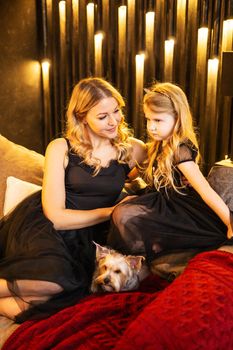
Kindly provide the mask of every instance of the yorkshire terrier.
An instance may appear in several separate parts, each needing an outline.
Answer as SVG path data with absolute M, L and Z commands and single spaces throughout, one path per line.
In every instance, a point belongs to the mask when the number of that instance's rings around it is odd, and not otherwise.
M 112 249 L 105 247 L 93 242 L 96 246 L 96 268 L 93 277 L 91 286 L 91 290 L 93 293 L 102 291 L 107 292 L 113 292 L 128 291 L 137 289 L 141 281 L 146 278 L 149 273 L 147 267 L 143 262 L 146 259 L 142 256 L 138 256 L 124 255 Z

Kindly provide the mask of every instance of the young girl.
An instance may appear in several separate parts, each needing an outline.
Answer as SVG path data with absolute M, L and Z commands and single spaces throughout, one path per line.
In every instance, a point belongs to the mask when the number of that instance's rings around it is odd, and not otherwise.
M 123 98 L 116 89 L 104 80 L 97 78 L 87 78 L 79 82 L 74 89 L 69 104 L 67 114 L 67 128 L 65 137 L 54 140 L 48 146 L 45 159 L 45 168 L 41 201 L 41 192 L 37 193 L 24 200 L 11 214 L 0 222 L 0 314 L 12 318 L 16 317 L 16 322 L 21 322 L 32 317 L 36 318 L 47 316 L 60 309 L 76 302 L 82 297 L 88 294 L 94 268 L 95 252 L 93 241 L 105 244 L 108 221 L 131 168 L 145 159 L 145 145 L 140 141 L 128 136 L 129 132 L 120 108 L 124 106 Z
M 151 90 L 147 92 L 144 98 L 144 111 L 147 123 L 147 131 L 152 141 L 148 146 L 148 158 L 145 165 L 145 179 L 149 184 L 150 189 L 148 193 L 121 205 L 115 208 L 112 215 L 113 226 L 108 241 L 109 245 L 126 253 L 146 255 L 148 260 L 157 268 L 160 275 L 179 271 L 185 265 L 188 259 L 198 252 L 210 249 L 214 249 L 224 244 L 232 244 L 233 240 L 231 240 L 233 233 L 230 221 L 230 210 L 216 192 L 211 188 L 199 169 L 197 162 L 199 158 L 198 146 L 192 123 L 192 118 L 187 99 L 183 91 L 177 86 L 170 83 L 161 83 L 153 86 Z

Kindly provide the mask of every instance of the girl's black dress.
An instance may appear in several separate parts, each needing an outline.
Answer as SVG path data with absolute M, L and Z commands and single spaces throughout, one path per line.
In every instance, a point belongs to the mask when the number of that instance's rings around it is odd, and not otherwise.
M 36 301 L 30 309 L 21 313 L 16 319 L 18 323 L 30 318 L 39 318 L 47 316 L 66 306 L 71 305 L 88 294 L 95 264 L 95 247 L 92 241 L 105 244 L 109 226 L 108 222 L 80 229 L 66 230 L 55 230 L 51 221 L 44 216 L 41 203 L 41 193 L 40 191 L 27 198 L 17 206 L 13 212 L 0 221 L 0 278 L 8 280 L 8 286 L 19 303 L 22 298 L 16 281 L 20 279 L 39 280 L 55 282 L 63 287 L 64 291 L 45 303 L 40 305 Z M 88 210 L 112 206 L 118 198 L 124 185 L 125 180 L 130 169 L 127 164 L 121 164 L 116 160 L 112 160 L 107 168 L 102 168 L 97 176 L 93 176 L 93 168 L 83 162 L 79 156 L 72 153 L 68 141 L 68 153 L 69 161 L 65 173 L 66 208 L 73 209 Z
M 108 237 L 108 245 L 127 254 L 137 254 L 146 256 L 149 263 L 153 262 L 154 270 L 160 275 L 168 279 L 172 279 L 183 270 L 189 259 L 199 252 L 210 249 L 214 249 L 224 244 L 233 245 L 233 239 L 227 241 L 227 227 L 192 187 L 186 186 L 179 190 L 183 193 L 179 193 L 172 189 L 162 188 L 159 192 L 154 188 L 147 188 L 146 193 L 128 202 L 122 203 L 114 209 L 112 216 L 112 226 L 111 231 Z M 182 175 L 176 166 L 179 162 L 194 161 L 197 155 L 197 151 L 194 145 L 189 141 L 179 146 L 179 154 L 174 165 L 174 174 L 175 183 L 180 187 L 182 183 Z

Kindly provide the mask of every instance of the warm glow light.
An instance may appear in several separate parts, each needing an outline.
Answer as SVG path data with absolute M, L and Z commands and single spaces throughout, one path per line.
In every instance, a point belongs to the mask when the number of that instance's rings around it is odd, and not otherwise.
M 135 39 L 134 35 L 135 25 L 135 0 L 128 0 L 127 2 L 128 16 L 127 20 L 128 24 L 128 28 L 127 32 L 128 42 L 129 47 L 134 47 L 134 43 Z
M 60 1 L 59 4 L 59 12 L 60 20 L 63 19 L 61 20 L 65 21 L 66 9 L 66 2 L 64 1 Z
M 186 0 L 177 0 L 177 5 L 176 26 L 176 33 L 177 49 L 176 54 L 178 62 L 183 62 L 185 65 L 185 45 L 186 25 Z M 185 69 L 180 64 L 177 68 L 177 74 L 179 78 L 181 85 L 185 85 L 185 79 L 186 81 L 185 73 Z
M 109 29 L 109 0 L 102 0 L 102 18 L 103 32 L 104 30 L 106 35 Z
M 209 59 L 208 62 L 208 77 L 210 77 L 212 79 L 216 80 L 218 71 L 219 60 L 216 58 L 212 59 Z
M 119 64 L 121 68 L 124 68 L 125 64 L 125 60 L 126 44 L 126 6 L 120 6 L 118 9 L 118 34 L 119 38 L 118 45 L 118 54 Z
M 208 28 L 203 27 L 198 29 L 197 55 L 196 68 L 196 82 L 195 86 L 196 96 L 196 105 L 199 110 L 200 115 L 202 115 L 199 126 L 200 127 L 200 131 L 201 139 L 203 135 L 203 139 L 204 138 L 205 130 L 205 114 L 204 116 L 205 110 L 205 97 L 206 83 L 207 61 L 207 55 L 208 33 Z
M 186 0 L 177 0 L 177 33 L 179 37 L 184 37 L 185 32 L 185 28 L 186 10 Z
M 66 25 L 66 2 L 64 1 L 60 1 L 59 4 L 59 13 L 60 31 L 60 41 L 61 55 L 65 54 L 64 53 L 65 43 Z
M 144 66 L 144 61 L 145 55 L 143 54 L 139 54 L 137 55 L 136 56 L 136 65 L 137 69 L 138 69 L 142 72 L 143 72 Z
M 222 51 L 231 51 L 233 48 L 233 19 L 231 19 L 227 20 L 223 21 L 222 42 Z
M 168 40 L 165 40 L 165 53 L 164 76 L 164 81 L 172 81 L 173 75 L 173 64 L 174 46 L 174 40 L 172 39 Z
M 144 78 L 144 65 L 145 55 L 143 54 L 137 54 L 135 58 L 136 60 L 136 109 L 134 126 L 135 134 L 138 136 L 141 130 L 143 130 L 143 119 L 141 113 L 141 108 L 143 96 Z
M 43 62 L 42 60 L 41 67 L 42 65 L 42 70 L 43 74 L 47 75 L 49 71 L 50 63 L 48 60 L 44 60 Z
M 88 35 L 87 42 L 88 49 L 89 65 L 89 71 L 91 68 L 91 66 L 93 62 L 94 41 L 94 3 L 88 3 L 87 6 L 87 37 Z
M 50 64 L 48 60 L 43 60 L 41 63 L 42 73 L 43 93 L 43 108 L 44 118 L 45 134 L 44 136 L 46 141 L 49 141 L 49 138 L 51 135 L 50 136 L 46 134 L 46 133 L 48 129 L 48 125 L 49 125 L 51 120 L 50 117 L 51 108 L 50 107 L 50 83 L 49 74 Z
M 218 120 L 217 119 L 217 90 L 218 72 L 219 60 L 216 58 L 212 59 L 209 59 L 208 62 L 207 86 L 206 105 L 206 111 L 205 116 L 206 122 L 205 126 L 206 134 L 205 136 L 207 144 L 211 144 L 212 150 L 213 150 L 212 155 L 216 154 L 215 153 L 216 147 L 216 133 Z M 215 160 L 210 156 L 209 162 L 212 164 Z
M 198 29 L 198 34 L 197 53 L 197 70 L 200 75 L 203 75 L 206 69 L 207 50 L 208 38 L 208 28 L 203 27 Z
M 74 27 L 77 31 L 78 22 L 79 6 L 79 0 L 72 0 L 72 4 L 73 20 Z
M 194 11 L 196 11 L 197 7 L 198 0 L 190 0 L 188 1 L 189 9 L 189 10 Z
M 152 55 L 153 55 L 154 43 L 154 25 L 155 13 L 153 12 L 147 12 L 146 15 L 146 49 L 149 56 Z
M 103 34 L 101 33 L 97 33 L 99 34 L 95 34 L 94 38 L 95 46 L 95 75 L 98 76 L 102 76 L 102 48 Z
M 50 62 L 47 60 L 43 60 L 41 64 L 42 70 L 42 74 L 43 86 L 44 96 L 47 96 L 49 92 L 49 74 Z
M 186 0 L 177 0 L 177 11 L 181 17 L 182 16 L 185 15 L 186 7 Z

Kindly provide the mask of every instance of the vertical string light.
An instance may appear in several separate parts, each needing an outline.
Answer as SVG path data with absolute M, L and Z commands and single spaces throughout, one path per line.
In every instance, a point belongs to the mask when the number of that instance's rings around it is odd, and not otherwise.
M 203 27 L 198 29 L 197 55 L 196 72 L 196 95 L 195 99 L 196 113 L 201 117 L 199 122 L 200 134 L 201 140 L 204 139 L 205 115 L 205 96 L 206 90 L 207 56 L 208 33 L 209 32 L 208 28 Z
M 44 141 L 46 146 L 50 140 L 51 134 L 50 136 L 51 131 L 50 122 L 51 114 L 50 116 L 51 111 L 50 100 L 50 83 L 49 74 L 50 64 L 48 60 L 43 60 L 41 64 L 42 72 L 43 95 L 43 99 L 44 119 L 44 130 L 45 134 L 44 135 Z
M 88 66 L 88 70 L 87 68 L 88 74 L 90 74 L 91 75 L 93 67 L 94 51 L 94 3 L 88 3 L 87 6 L 87 48 Z
M 72 26 L 72 81 L 73 79 L 72 83 L 76 82 L 79 76 L 78 71 L 79 63 L 78 65 L 79 49 L 79 44 L 78 46 L 79 38 L 79 0 L 72 0 L 72 17 L 73 21 Z
M 176 58 L 177 58 L 176 62 L 177 79 L 180 85 L 184 88 L 185 86 L 185 76 L 186 72 L 185 67 L 185 37 L 186 29 L 185 31 L 186 25 L 186 0 L 177 0 L 177 6 L 176 27 L 176 39 L 177 45 Z M 182 62 L 183 64 L 180 63 Z
M 109 21 L 109 0 L 102 0 L 102 15 L 103 29 L 105 33 L 106 34 L 107 34 Z
M 197 45 L 198 23 L 198 0 L 189 0 L 187 3 L 187 16 L 185 42 L 185 64 L 184 62 L 186 76 L 185 79 L 186 87 L 190 92 L 190 96 L 189 101 L 192 107 L 195 103 L 195 81 L 196 65 Z M 191 55 L 192 59 L 189 59 Z
M 110 69 L 109 68 L 111 60 L 111 37 L 110 33 L 111 29 L 109 27 L 109 0 L 102 0 L 102 29 L 104 33 L 104 41 L 102 42 L 103 46 L 102 48 L 102 52 L 103 58 L 102 56 L 103 65 L 102 69 L 104 73 L 102 73 L 104 76 L 108 74 L 108 76 L 110 80 L 112 79 L 111 74 L 109 74 Z
M 204 27 L 198 29 L 198 34 L 197 53 L 197 70 L 201 79 L 201 74 L 202 76 L 206 69 L 207 53 L 208 35 L 208 28 L 204 28 Z
M 65 46 L 66 32 L 66 2 L 64 1 L 60 1 L 59 4 L 59 15 L 60 33 L 60 49 L 62 54 L 62 58 L 64 55 Z
M 66 87 L 65 68 L 66 70 L 66 2 L 64 1 L 60 1 L 59 4 L 59 19 L 60 39 L 60 99 L 61 107 L 62 111 L 65 107 L 66 99 L 65 93 Z M 64 126 L 64 120 L 62 116 L 62 129 Z
M 231 126 L 231 119 L 232 101 L 232 97 L 230 96 L 223 96 L 222 103 L 223 104 L 219 107 L 221 108 L 220 114 L 221 113 L 220 139 L 221 141 L 221 158 L 225 155 L 231 154 L 231 158 L 232 156 L 232 145 L 230 145 L 229 135 L 226 135 L 226 130 L 230 130 Z M 224 21 L 223 20 L 222 41 L 222 52 L 226 51 L 230 51 L 233 50 L 233 19 L 228 19 Z M 233 145 L 233 140 L 232 143 Z
M 102 75 L 102 47 L 103 35 L 102 33 L 98 33 L 94 35 L 95 51 L 95 76 L 97 76 L 101 77 Z
M 145 55 L 143 54 L 138 54 L 135 56 L 136 64 L 136 94 L 135 98 L 136 108 L 136 112 L 134 116 L 134 127 L 135 135 L 138 137 L 142 132 L 144 128 L 144 120 L 142 112 L 142 101 L 143 97 L 144 77 L 144 65 Z
M 135 27 L 135 0 L 128 0 L 127 3 L 128 13 L 127 24 L 128 22 L 127 29 L 128 43 L 128 47 L 130 51 L 135 48 L 135 37 L 134 33 Z
M 145 34 L 146 42 L 147 64 L 147 71 L 146 69 L 147 75 L 147 80 L 151 80 L 155 78 L 155 61 L 154 56 L 155 58 L 154 51 L 154 34 L 155 16 L 155 12 L 151 11 L 146 13 L 146 30 Z
M 124 76 L 126 59 L 126 13 L 127 7 L 125 6 L 120 6 L 118 9 L 118 66 L 119 64 L 118 69 L 119 69 L 118 74 L 118 83 L 119 87 L 121 87 L 122 77 Z
M 229 19 L 224 21 L 223 22 L 222 40 L 222 51 L 229 51 L 233 49 L 233 19 Z
M 205 138 L 205 143 L 209 149 L 211 146 L 211 150 L 205 148 L 205 157 L 208 166 L 212 166 L 215 160 L 216 141 L 217 125 L 218 120 L 217 119 L 217 104 L 216 106 L 217 98 L 217 88 L 218 72 L 219 62 L 218 58 L 208 59 L 207 89 L 206 103 L 205 128 L 206 133 Z
M 165 45 L 164 70 L 164 81 L 171 82 L 172 82 L 173 78 L 173 64 L 174 46 L 174 40 L 172 39 L 168 39 L 170 40 L 165 40 Z

